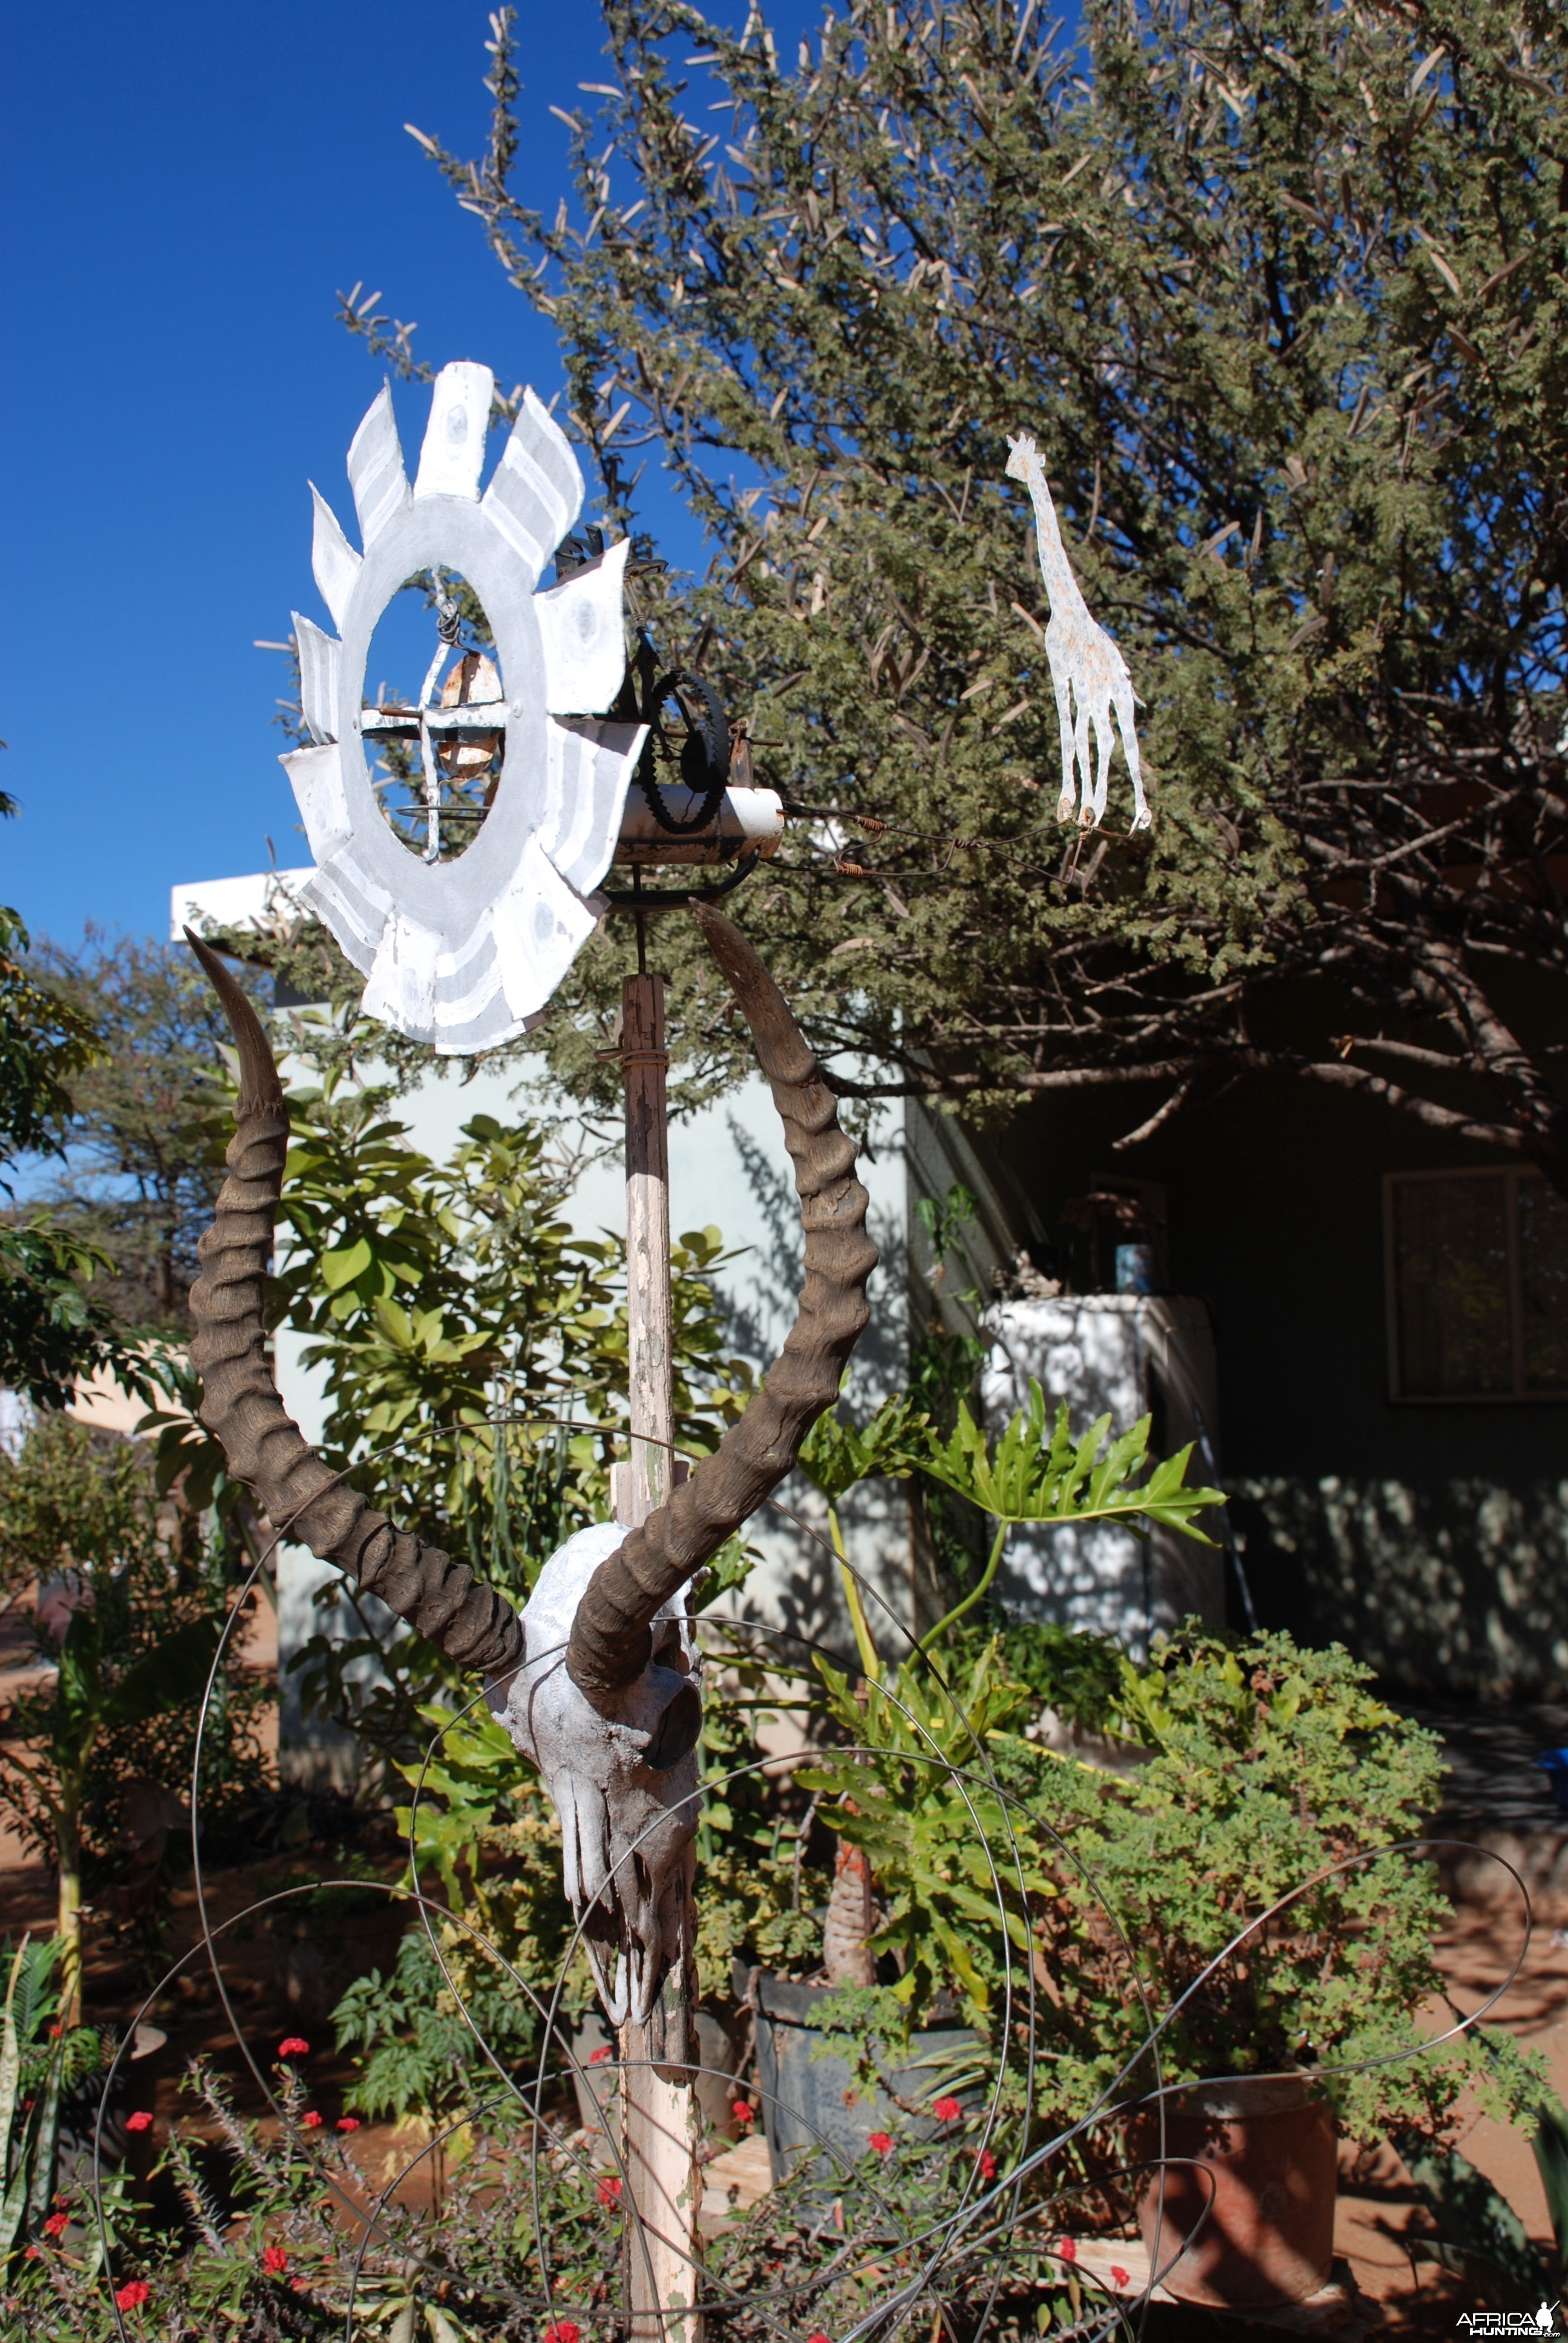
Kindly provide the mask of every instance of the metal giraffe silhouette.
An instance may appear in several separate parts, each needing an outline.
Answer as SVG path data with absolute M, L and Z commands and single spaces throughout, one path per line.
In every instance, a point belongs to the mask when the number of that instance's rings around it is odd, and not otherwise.
M 1091 614 L 1069 564 L 1049 487 L 1033 439 L 1026 436 L 1010 437 L 1007 475 L 1027 484 L 1034 506 L 1039 558 L 1052 613 L 1044 636 L 1059 713 L 1062 770 L 1058 818 L 1070 820 L 1075 810 L 1084 829 L 1097 827 L 1106 809 L 1109 768 L 1114 745 L 1111 717 L 1114 709 L 1134 790 L 1134 831 L 1152 826 L 1142 787 L 1134 709 L 1136 697 L 1128 670 L 1116 645 Z M 1091 779 L 1089 729 L 1093 722 L 1099 768 Z

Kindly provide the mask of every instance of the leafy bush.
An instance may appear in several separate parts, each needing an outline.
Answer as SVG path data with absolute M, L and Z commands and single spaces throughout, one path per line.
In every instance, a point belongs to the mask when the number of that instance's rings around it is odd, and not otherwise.
M 928 2142 L 902 2126 L 896 2135 L 876 2134 L 859 2167 L 846 2167 L 822 2151 L 802 2157 L 787 2180 L 744 2216 L 731 2215 L 708 2256 L 710 2330 L 732 2343 L 773 2343 L 782 2328 L 793 2335 L 869 2330 L 876 2318 L 903 2316 L 902 2331 L 945 2336 L 959 2343 L 981 2334 L 998 2343 L 1025 2343 L 1058 2326 L 1070 2334 L 1085 2318 L 1115 2317 L 1102 2288 L 1075 2274 L 1071 2247 L 1062 2255 L 1060 2230 L 1073 2227 L 1080 2206 L 1059 2196 L 1062 2170 L 1050 2163 L 1020 2177 L 985 2118 L 955 2113 Z M 722 2307 L 731 2289 L 743 2298 L 732 2309 Z
M 846 1677 L 823 1669 L 834 1716 L 860 1754 L 827 1758 L 809 1777 L 824 1796 L 823 1818 L 869 1855 L 885 1906 L 873 1949 L 898 1961 L 897 1997 L 912 2021 L 956 1994 L 1003 2061 L 1022 2056 L 1000 1991 L 1010 1970 L 1015 1997 L 1038 1977 L 1035 2091 L 1046 2121 L 1077 2119 L 1103 2099 L 1129 2101 L 1161 2084 L 1277 2070 L 1320 2072 L 1347 2132 L 1372 2140 L 1397 2124 L 1436 2137 L 1466 2081 L 1501 2110 L 1540 2096 L 1533 2063 L 1513 2048 L 1492 2061 L 1472 2042 L 1423 2049 L 1418 2013 L 1442 1987 L 1431 1948 L 1447 1912 L 1431 1864 L 1412 1846 L 1437 1801 L 1441 1758 L 1436 1739 L 1372 1697 L 1366 1671 L 1338 1647 L 1308 1653 L 1282 1634 L 1231 1642 L 1195 1631 L 1158 1649 L 1146 1668 L 1123 1659 L 1111 1722 L 1144 1756 L 1125 1775 L 1108 1774 L 1046 1748 L 1020 1731 L 1034 1698 L 1007 1667 L 1000 1637 L 929 1674 L 907 1666 L 857 1700 Z M 1158 2026 L 1158 2058 L 1143 2046 Z
M 185 2113 L 162 2139 L 157 2163 L 184 2204 L 185 2236 L 155 2227 L 119 2180 L 106 2185 L 108 2257 L 89 2201 L 68 2202 L 57 2227 L 12 2260 L 0 2285 L 6 2335 L 21 2343 L 110 2343 L 119 2333 L 112 2296 L 132 2333 L 157 2334 L 161 2343 L 201 2343 L 224 2331 L 252 2338 L 388 2337 L 395 2343 L 536 2343 L 549 2324 L 588 2343 L 609 2343 L 620 2328 L 622 2195 L 619 2180 L 558 2133 L 542 2133 L 534 2168 L 526 2111 L 498 2087 L 487 2114 L 466 2131 L 433 2217 L 377 2197 L 343 2129 L 325 2123 L 297 2066 L 279 2066 L 275 2087 L 284 2120 L 276 2129 L 241 2117 L 221 2077 L 194 2061 L 184 2083 Z M 960 2343 L 977 2331 L 980 2308 L 995 2297 L 985 2331 L 1009 2343 L 1078 2318 L 1091 2294 L 1054 2250 L 1050 2174 L 1010 2179 L 979 2121 L 957 2117 L 928 2145 L 888 2141 L 851 2174 L 814 2159 L 746 2215 L 730 2215 L 707 2257 L 706 2308 L 716 2334 L 751 2343 L 789 2333 L 842 2332 L 853 2318 L 906 2298 L 922 2327 L 941 2321 Z M 950 2237 L 953 2247 L 928 2277 L 926 2265 Z M 361 2258 L 362 2224 L 376 2205 Z
M 1037 1810 L 1067 1830 L 1073 1864 L 1055 1863 L 1056 1893 L 1040 1912 L 1037 1936 L 1053 1989 L 1056 2072 L 1071 2095 L 1102 2089 L 1136 2049 L 1141 2025 L 1128 1986 L 1136 1976 L 1165 2026 L 1159 2043 L 1163 2080 L 1300 2067 L 1321 2072 L 1346 2131 L 1371 2141 L 1396 2123 L 1438 2131 L 1466 2079 L 1501 2108 L 1541 2087 L 1519 2053 L 1497 2075 L 1474 2042 L 1423 2050 L 1418 2013 L 1442 1988 L 1432 1946 L 1448 1914 L 1432 1863 L 1413 1850 L 1439 1798 L 1442 1752 L 1437 1739 L 1372 1696 L 1367 1670 L 1339 1647 L 1306 1652 L 1282 1633 L 1230 1641 L 1194 1631 L 1158 1649 L 1146 1668 L 1123 1664 L 1122 1725 L 1151 1755 L 1131 1776 L 1098 1783 L 1059 1759 L 1047 1766 Z M 1138 2088 L 1155 2084 L 1151 2058 L 1136 2067 Z
M 76 2017 L 82 1884 L 108 1875 L 125 1789 L 141 1776 L 172 1788 L 190 1780 L 203 1691 L 229 1607 L 224 1546 L 211 1552 L 202 1537 L 178 1537 L 158 1519 L 151 1456 L 138 1443 L 95 1433 L 67 1416 L 42 1418 L 14 1458 L 0 1453 L 0 1574 L 14 1592 L 31 1575 L 59 1583 L 34 1624 L 38 1654 L 54 1671 L 0 1709 L 0 1803 L 58 1871 L 67 2013 Z M 269 1690 L 240 1665 L 232 1636 L 215 1684 L 203 1741 L 204 1809 L 210 1825 L 251 1792 L 266 1768 L 256 1726 Z
M 483 1706 L 458 1718 L 432 1704 L 420 1709 L 432 1743 L 425 1758 L 397 1767 L 418 1798 L 397 1811 L 421 1893 L 450 1909 L 414 1919 L 402 1938 L 389 1976 L 375 1969 L 351 1985 L 333 2014 L 339 2046 L 361 2053 L 361 2071 L 349 2103 L 361 2113 L 437 2125 L 495 2090 L 495 2059 L 516 2070 L 544 2039 L 541 2011 L 568 1960 L 575 1926 L 561 1889 L 561 1845 L 558 1821 L 533 1771 L 498 1721 Z M 588 1964 L 579 1952 L 570 1965 L 560 2006 L 568 2024 L 592 1996 Z
M 322 1453 L 398 1522 L 469 1559 L 481 1575 L 520 1602 L 546 1556 L 577 1528 L 608 1513 L 608 1460 L 625 1433 L 627 1335 L 618 1242 L 579 1237 L 560 1215 L 569 1182 L 537 1123 L 473 1117 L 448 1162 L 437 1163 L 411 1144 L 385 1090 L 352 1090 L 332 1081 L 290 1098 L 293 1133 L 280 1219 L 293 1233 L 268 1304 L 271 1320 L 309 1337 L 304 1359 L 325 1371 L 327 1409 Z M 358 1635 L 313 1637 L 295 1660 L 307 1704 L 337 1716 L 386 1760 L 420 1745 L 419 1704 L 457 1694 L 462 1674 L 420 1638 L 378 1629 L 361 1605 Z M 711 1275 L 726 1258 L 717 1228 L 685 1232 L 671 1250 L 677 1440 L 689 1453 L 707 1453 L 744 1405 L 751 1376 L 746 1363 L 728 1356 Z M 337 1603 L 336 1581 L 320 1600 Z

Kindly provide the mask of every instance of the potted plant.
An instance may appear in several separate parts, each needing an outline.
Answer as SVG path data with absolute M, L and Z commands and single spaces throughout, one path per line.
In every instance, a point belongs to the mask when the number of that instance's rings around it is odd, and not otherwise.
M 995 1525 L 983 1569 L 964 1599 L 896 1669 L 884 1662 L 846 1574 L 862 1675 L 820 1667 L 843 1745 L 805 1775 L 824 1821 L 863 1855 L 881 1904 L 867 1948 L 881 1957 L 880 1986 L 822 1997 L 790 2021 L 818 2029 L 817 2068 L 836 2023 L 848 2070 L 822 2072 L 821 2086 L 875 2077 L 873 2018 L 883 2024 L 882 2085 L 909 2116 L 928 2102 L 902 2084 L 923 2033 L 968 2023 L 971 2069 L 987 2054 L 995 2110 L 1018 2110 L 1018 2148 L 1063 2137 L 1060 2168 L 1077 2186 L 1136 2165 L 1138 2219 L 1169 2291 L 1234 2308 L 1304 2298 L 1323 2283 L 1332 2259 L 1338 2136 L 1443 2137 L 1466 2082 L 1501 2111 L 1540 2092 L 1526 2058 L 1508 2047 L 1499 2066 L 1466 2040 L 1427 2047 L 1419 2013 L 1441 1986 L 1431 1948 L 1445 1912 L 1432 1867 L 1413 1845 L 1439 1797 L 1439 1745 L 1372 1694 L 1366 1672 L 1340 1649 L 1302 1651 L 1283 1634 L 1231 1641 L 1194 1629 L 1158 1647 L 1149 1663 L 1080 1673 L 1103 1691 L 1088 1741 L 1056 1749 L 1030 1735 L 1062 1657 L 1052 1638 L 974 1628 L 1012 1522 L 1136 1512 L 1189 1531 L 1216 1493 L 1184 1488 L 1185 1455 L 1148 1472 L 1144 1423 L 1100 1455 L 1104 1423 L 1076 1443 L 1034 1390 L 1030 1406 L 990 1444 L 964 1408 L 946 1441 L 918 1422 L 829 1428 L 806 1459 L 834 1503 L 856 1469 L 920 1469 L 982 1509 Z M 767 2082 L 769 2003 L 783 1988 L 765 1977 L 759 1986 L 759 2069 Z M 1096 1733 L 1133 1760 L 1116 1770 L 1081 1761 Z M 859 2131 L 884 2118 L 885 2100 L 866 2100 Z
M 1467 2081 L 1501 2111 L 1540 2090 L 1528 2060 L 1510 2046 L 1498 2061 L 1467 2040 L 1428 2046 L 1419 2014 L 1441 1986 L 1431 1946 L 1447 1909 L 1416 1842 L 1439 1795 L 1440 1749 L 1434 1738 L 1374 1698 L 1364 1670 L 1340 1648 L 1305 1652 L 1282 1634 L 1240 1641 L 1193 1632 L 1158 1648 L 1145 1668 L 1123 1663 L 1116 1724 L 1148 1755 L 1133 1773 L 1102 1776 L 1086 1799 L 1083 1771 L 1049 1770 L 1035 1805 L 1042 1819 L 1054 1815 L 1065 1843 L 1033 1930 L 1050 2006 L 1046 2037 L 1061 2106 L 1101 2115 L 1101 2163 L 1142 2165 L 1137 2212 L 1154 2270 L 1181 2298 L 1237 2309 L 1305 2298 L 1327 2279 L 1332 2249 L 1337 2131 L 1371 2143 L 1392 2130 L 1439 2139 Z
M 1063 1407 L 1051 1422 L 1040 1385 L 993 1444 L 963 1403 L 946 1438 L 905 1394 L 889 1402 L 863 1430 L 832 1416 L 818 1423 L 802 1453 L 802 1466 L 824 1494 L 860 1665 L 858 1678 L 819 1658 L 818 1668 L 843 1745 L 799 1777 L 842 1845 L 823 1927 L 821 1981 L 754 1974 L 758 2072 L 776 2177 L 813 2140 L 850 2156 L 896 2124 L 929 2134 L 936 2101 L 972 2098 L 994 2027 L 997 1994 L 1008 1964 L 1031 1957 L 1031 1903 L 1051 1891 L 1035 1855 L 994 1855 L 1016 1841 L 1010 1805 L 995 1775 L 991 1744 L 1038 1705 L 1030 1687 L 1002 1664 L 997 1638 L 966 1629 L 997 1576 L 1010 1528 L 1020 1521 L 1123 1519 L 1164 1524 L 1201 1537 L 1194 1519 L 1219 1493 L 1183 1485 L 1190 1450 L 1150 1469 L 1148 1418 L 1114 1440 L 1103 1417 L 1075 1441 Z M 883 1657 L 845 1558 L 837 1507 L 848 1488 L 872 1473 L 902 1477 L 918 1470 L 984 1512 L 994 1524 L 988 1554 L 967 1593 L 896 1664 Z

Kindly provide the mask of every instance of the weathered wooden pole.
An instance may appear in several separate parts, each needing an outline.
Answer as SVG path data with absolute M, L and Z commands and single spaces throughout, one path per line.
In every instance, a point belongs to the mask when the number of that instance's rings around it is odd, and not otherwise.
M 663 978 L 640 972 L 624 980 L 620 1049 L 626 1102 L 627 1236 L 630 1455 L 616 1480 L 616 1517 L 626 1527 L 637 1527 L 664 1501 L 675 1479 L 666 1046 Z M 629 2021 L 621 2030 L 623 2155 L 631 2203 L 625 2218 L 625 2270 L 631 2337 L 643 2343 L 698 2343 L 696 2260 L 701 2183 L 695 2154 L 699 2135 L 695 2093 L 689 2086 L 665 2080 L 654 2065 L 648 2028 Z M 673 1976 L 664 1990 L 680 1991 L 689 1980 Z M 694 1936 L 695 1915 L 689 1913 L 688 1943 Z

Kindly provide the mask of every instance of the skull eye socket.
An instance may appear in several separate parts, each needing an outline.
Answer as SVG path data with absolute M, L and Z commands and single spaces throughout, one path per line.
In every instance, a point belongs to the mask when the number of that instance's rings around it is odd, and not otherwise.
M 696 1685 L 687 1681 L 671 1699 L 642 1753 L 642 1763 L 657 1774 L 671 1769 L 696 1747 L 701 1723 L 701 1702 Z
M 689 1674 L 691 1664 L 681 1641 L 678 1624 L 672 1621 L 665 1623 L 665 1632 L 652 1650 L 650 1664 L 666 1667 L 683 1675 Z

